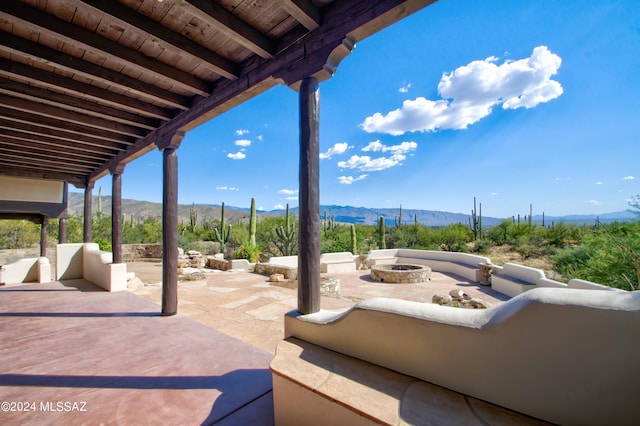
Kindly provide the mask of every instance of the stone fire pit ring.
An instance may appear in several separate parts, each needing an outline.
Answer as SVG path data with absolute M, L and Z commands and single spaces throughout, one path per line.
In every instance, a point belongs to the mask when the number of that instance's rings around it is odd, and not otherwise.
M 370 276 L 375 281 L 386 283 L 395 283 L 404 284 L 421 283 L 429 281 L 431 277 L 431 268 L 423 265 L 409 264 L 381 264 L 381 265 L 372 265 Z

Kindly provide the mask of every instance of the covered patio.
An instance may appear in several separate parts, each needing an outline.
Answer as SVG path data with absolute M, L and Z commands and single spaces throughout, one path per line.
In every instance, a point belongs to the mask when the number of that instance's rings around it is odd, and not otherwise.
M 84 280 L 8 286 L 0 289 L 0 315 L 2 319 L 0 365 L 0 399 L 3 403 L 0 420 L 4 424 L 255 424 L 273 424 L 273 411 L 269 365 L 271 354 L 179 315 L 169 318 L 160 317 L 155 304 L 128 292 L 109 293 Z
M 354 49 L 356 43 L 430 4 L 434 0 L 319 1 L 297 0 L 250 2 L 191 0 L 124 0 L 117 2 L 97 0 L 52 0 L 45 3 L 26 1 L 4 2 L 0 7 L 0 82 L 2 86 L 0 116 L 0 204 L 0 218 L 21 218 L 36 221 L 45 229 L 50 217 L 61 218 L 60 241 L 65 242 L 66 192 L 69 184 L 85 189 L 84 242 L 91 242 L 92 192 L 96 180 L 108 174 L 112 175 L 112 263 L 121 263 L 122 183 L 127 163 L 157 148 L 163 153 L 163 286 L 162 316 L 177 314 L 178 186 L 178 151 L 186 132 L 280 83 L 300 92 L 300 233 L 301 285 L 300 312 L 307 313 L 319 311 L 319 125 L 319 83 L 333 75 L 342 59 Z M 32 189 L 52 180 L 57 186 L 54 200 Z M 45 255 L 46 233 L 42 231 L 41 256 Z
M 300 92 L 300 149 L 299 312 L 308 313 L 320 311 L 319 140 L 319 83 L 332 76 L 341 60 L 353 50 L 356 43 L 432 3 L 434 0 L 271 0 L 255 2 L 192 0 L 52 0 L 41 2 L 17 0 L 0 4 L 0 219 L 27 219 L 41 225 L 40 256 L 46 256 L 46 227 L 52 217 L 60 219 L 60 243 L 66 243 L 66 209 L 68 185 L 84 189 L 84 243 L 92 243 L 92 189 L 99 178 L 112 175 L 112 264 L 121 264 L 122 188 L 127 163 L 157 148 L 163 155 L 163 262 L 161 307 L 127 292 L 106 292 L 84 279 L 0 287 L 1 346 L 0 400 L 4 403 L 0 418 L 2 424 L 268 424 L 274 423 L 270 365 L 273 355 L 178 315 L 177 253 L 178 249 L 178 151 L 186 132 L 279 84 Z

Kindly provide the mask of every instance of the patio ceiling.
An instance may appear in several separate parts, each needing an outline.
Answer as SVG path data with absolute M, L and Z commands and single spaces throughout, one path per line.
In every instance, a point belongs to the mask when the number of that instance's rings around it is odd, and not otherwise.
M 187 131 L 277 84 L 285 84 L 295 88 L 302 78 L 313 75 L 321 81 L 331 76 L 340 60 L 350 52 L 355 43 L 433 2 L 428 0 L 21 0 L 0 1 L 0 175 L 60 180 L 82 187 L 108 173 L 111 168 L 128 162 L 154 149 L 157 141 L 178 131 Z

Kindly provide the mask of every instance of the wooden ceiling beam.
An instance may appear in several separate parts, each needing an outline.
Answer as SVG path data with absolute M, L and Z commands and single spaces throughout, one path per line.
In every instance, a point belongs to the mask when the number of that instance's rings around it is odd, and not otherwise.
M 113 41 L 94 32 L 90 31 L 20 2 L 10 1 L 2 1 L 0 5 L 0 16 L 19 25 L 36 33 L 41 32 L 61 41 L 66 42 L 95 54 L 109 58 L 121 63 L 125 66 L 133 67 L 146 74 L 154 74 L 158 79 L 170 80 L 173 85 L 201 96 L 209 96 L 209 84 L 189 73 L 180 70 Z
M 162 45 L 170 46 L 180 51 L 181 54 L 187 54 L 198 60 L 202 65 L 219 75 L 225 78 L 233 80 L 237 78 L 239 70 L 236 64 L 181 35 L 170 30 L 159 23 L 136 12 L 125 6 L 111 0 L 82 0 L 82 3 L 88 5 L 96 10 L 105 14 L 127 26 L 135 32 L 143 32 L 152 39 Z
M 68 139 L 98 146 L 106 146 L 115 148 L 119 150 L 123 149 L 135 143 L 136 138 L 112 132 L 85 126 L 80 124 L 72 123 L 64 123 L 63 130 L 60 130 L 61 126 L 60 121 L 55 119 L 32 114 L 28 112 L 4 108 L 0 105 L 0 116 L 4 119 L 33 126 L 35 128 L 39 127 L 58 132 L 62 131 L 74 135 Z
M 85 164 L 79 165 L 74 162 L 66 161 L 63 162 L 58 159 L 52 159 L 42 155 L 32 154 L 28 159 L 23 156 L 14 154 L 9 150 L 0 149 L 0 157 L 3 162 L 15 165 L 20 165 L 24 167 L 40 168 L 44 169 L 44 165 L 48 169 L 62 171 L 84 173 L 89 173 L 95 168 Z
M 153 130 L 159 126 L 159 122 L 145 117 L 117 109 L 98 104 L 71 96 L 54 92 L 44 89 L 4 79 L 0 79 L 0 93 L 34 102 L 43 104 L 100 118 L 134 126 L 149 130 Z
M 0 129 L 4 131 L 0 132 L 0 137 L 10 137 L 18 139 L 38 141 L 42 143 L 59 144 L 90 153 L 101 153 L 109 155 L 113 155 L 121 149 L 125 149 L 127 145 L 110 143 L 105 142 L 100 145 L 96 145 L 96 139 L 84 138 L 80 135 L 69 133 L 59 130 L 48 129 L 44 127 L 7 120 L 0 118 Z
M 309 0 L 279 0 L 282 7 L 288 13 L 298 22 L 308 30 L 311 31 L 318 29 L 320 25 L 321 14 L 319 9 Z
M 98 81 L 107 86 L 116 86 L 122 91 L 131 93 L 153 102 L 159 103 L 168 107 L 188 111 L 191 99 L 162 89 L 158 87 L 127 76 L 120 73 L 83 60 L 28 40 L 17 37 L 5 32 L 0 31 L 0 44 L 5 51 L 48 66 L 52 66 L 66 72 L 79 75 L 85 78 Z
M 234 15 L 216 2 L 208 0 L 186 0 L 186 5 L 190 5 L 198 10 L 194 14 L 198 19 L 202 19 L 212 27 L 221 32 L 234 41 L 249 50 L 263 58 L 267 59 L 273 57 L 274 51 L 274 44 L 272 40 Z M 200 15 L 204 12 L 204 16 Z
M 50 147 L 39 145 L 32 142 L 24 141 L 19 144 L 11 144 L 7 143 L 5 138 L 5 143 L 0 139 L 0 153 L 22 154 L 22 156 L 28 156 L 33 159 L 45 157 L 48 160 L 57 160 L 58 163 L 62 162 L 80 165 L 86 165 L 96 167 L 109 159 L 110 157 L 105 158 L 101 156 L 87 156 L 86 153 L 79 155 L 75 152 L 68 150 L 62 151 L 59 146 L 57 150 Z
M 144 129 L 120 123 L 116 123 L 110 120 L 86 115 L 72 111 L 65 110 L 47 105 L 0 94 L 0 103 L 5 107 L 45 117 L 82 125 L 99 129 L 109 131 L 136 138 L 143 138 L 147 133 Z M 59 127 L 64 127 L 64 124 L 59 123 Z
M 53 91 L 70 93 L 78 98 L 85 99 L 147 117 L 168 121 L 174 116 L 174 109 L 161 108 L 143 101 L 136 99 L 72 79 L 23 64 L 0 58 L 0 76 L 9 77 L 27 84 L 48 89 Z
M 89 145 L 76 143 L 71 141 L 52 138 L 47 136 L 34 134 L 29 132 L 20 131 L 15 129 L 7 128 L 0 122 L 0 129 L 4 130 L 0 136 L 0 143 L 6 143 L 10 140 L 10 143 L 31 144 L 36 144 L 43 149 L 50 146 L 50 149 L 55 149 L 59 151 L 63 150 L 67 150 L 78 155 L 90 157 L 100 157 L 106 159 L 116 155 L 117 151 L 112 149 L 97 147 Z
M 18 167 L 18 168 L 3 162 L 0 157 L 0 165 L 2 168 L 2 174 L 9 176 L 27 178 L 64 181 L 64 182 L 68 182 L 79 188 L 86 186 L 86 178 L 84 174 L 78 174 L 46 170 L 41 170 L 29 167 Z

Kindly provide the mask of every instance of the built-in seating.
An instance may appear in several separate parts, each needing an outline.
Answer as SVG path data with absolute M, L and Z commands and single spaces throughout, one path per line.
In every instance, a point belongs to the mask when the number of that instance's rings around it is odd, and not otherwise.
M 356 261 L 358 257 L 350 252 L 338 252 L 334 253 L 325 253 L 320 255 L 320 263 L 321 273 L 351 272 L 356 270 Z
M 51 282 L 51 266 L 47 257 L 35 257 L 22 259 L 12 263 L 0 266 L 0 285 L 31 282 L 40 283 Z
M 428 250 L 406 249 L 384 249 L 382 250 L 370 250 L 368 257 L 368 266 L 379 264 L 384 264 L 403 263 L 424 265 L 428 266 L 434 271 L 455 274 L 473 282 L 480 282 L 483 278 L 479 264 L 492 264 L 489 258 L 467 253 L 452 252 Z
M 342 313 L 325 311 L 303 316 L 294 311 L 285 316 L 285 340 L 281 345 L 272 364 L 276 420 L 281 416 L 294 425 L 310 420 L 307 414 L 342 417 L 347 409 L 348 420 L 365 416 L 352 406 L 360 396 L 382 394 L 388 395 L 396 389 L 383 373 L 385 369 L 526 415 L 557 424 L 634 424 L 637 420 L 636 399 L 640 369 L 637 357 L 640 348 L 634 336 L 640 327 L 640 292 L 583 290 L 566 288 L 535 288 L 494 308 L 483 310 L 468 310 L 394 299 L 379 298 L 367 300 Z M 398 412 L 398 405 L 382 397 L 382 406 L 371 405 L 367 412 L 389 417 Z M 344 355 L 364 362 L 361 371 L 332 361 Z M 352 377 L 355 386 L 361 386 L 359 394 L 347 381 L 332 385 L 323 382 L 333 375 Z M 296 339 L 321 348 L 327 352 L 308 349 L 290 350 Z M 366 365 L 381 367 L 379 379 Z M 402 403 L 417 403 L 409 397 Z
M 77 279 L 82 278 L 92 282 L 108 291 L 120 291 L 127 290 L 127 275 L 126 264 L 123 263 L 113 264 L 113 253 L 100 251 L 97 243 L 78 243 L 76 244 L 61 244 L 57 245 L 56 267 L 57 280 Z

